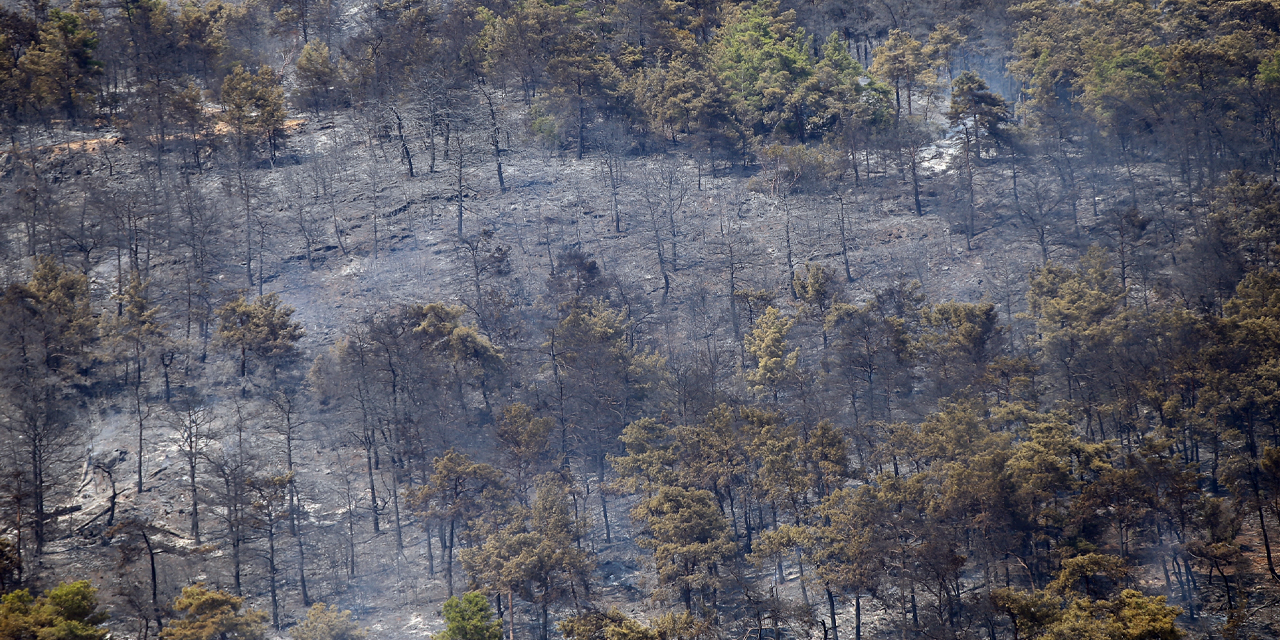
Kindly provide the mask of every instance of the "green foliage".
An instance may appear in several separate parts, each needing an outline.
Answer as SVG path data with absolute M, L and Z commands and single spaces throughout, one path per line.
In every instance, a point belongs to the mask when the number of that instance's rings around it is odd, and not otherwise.
M 641 492 L 651 495 L 661 486 L 672 484 L 675 479 L 674 467 L 680 456 L 672 437 L 673 433 L 670 426 L 651 418 L 643 418 L 627 425 L 623 430 L 620 440 L 625 447 L 626 455 L 609 458 L 618 477 L 618 488 L 632 492 Z
M 174 601 L 173 610 L 182 614 L 181 618 L 169 622 L 161 633 L 163 640 L 262 640 L 266 633 L 265 623 L 268 617 L 266 613 L 244 608 L 244 599 L 219 591 L 206 589 L 202 583 L 183 588 L 182 594 Z
M 985 367 L 998 352 L 1005 328 L 999 325 L 995 305 L 989 302 L 976 304 L 948 302 L 928 306 L 921 312 L 923 330 L 916 344 L 922 357 L 929 362 L 943 395 L 950 395 L 961 383 L 980 379 Z
M 549 437 L 555 425 L 554 419 L 547 417 L 537 417 L 530 407 L 522 403 L 514 403 L 503 410 L 497 425 L 496 436 L 507 458 L 504 468 L 513 476 L 517 495 L 523 501 L 529 490 L 533 477 L 544 471 L 548 464 L 550 445 Z
M 215 313 L 220 322 L 216 333 L 222 343 L 240 352 L 239 374 L 242 378 L 247 375 L 248 354 L 252 353 L 272 366 L 273 371 L 288 363 L 296 353 L 296 342 L 304 336 L 303 325 L 291 319 L 295 309 L 282 304 L 277 294 L 272 293 L 257 297 L 251 304 L 243 296 L 222 306 Z
M 22 560 L 18 552 L 16 545 L 7 540 L 0 539 L 0 590 L 8 591 L 8 586 L 13 583 L 21 573 L 22 567 Z
M 812 309 L 814 317 L 823 317 L 836 299 L 838 292 L 832 273 L 819 262 L 809 262 L 805 267 L 803 275 L 799 271 L 791 276 L 792 288 L 795 288 L 796 294 L 805 305 Z
M 720 583 L 717 567 L 728 560 L 736 547 L 730 536 L 729 523 L 717 507 L 713 495 L 707 490 L 690 490 L 665 485 L 654 495 L 639 502 L 632 511 L 633 518 L 641 523 L 641 546 L 653 550 L 659 582 L 662 586 L 656 593 L 680 597 L 688 611 L 692 606 L 695 591 L 707 599 Z
M 101 73 L 102 63 L 93 57 L 99 42 L 98 35 L 87 26 L 85 16 L 75 12 L 51 8 L 47 20 L 40 25 L 38 41 L 17 62 L 17 70 L 24 74 L 29 104 L 50 116 L 57 115 L 73 119 L 82 115 L 92 104 L 95 86 L 94 78 Z
M 992 347 L 991 343 L 1001 331 L 996 315 L 995 304 L 988 302 L 974 304 L 954 302 L 947 302 L 926 307 L 921 314 L 925 324 L 933 332 L 922 339 L 933 344 L 932 348 L 940 353 L 939 359 L 947 361 L 957 360 L 980 363 L 986 360 Z
M 446 630 L 439 635 L 442 640 L 502 640 L 502 620 L 494 620 L 493 612 L 487 599 L 480 592 L 468 592 L 460 599 L 456 596 L 448 599 L 443 606 L 443 614 L 446 624 Z
M 1014 8 L 1019 19 L 1012 70 L 1029 88 L 1024 113 L 1037 133 L 1071 131 L 1106 136 L 1092 146 L 1106 146 L 1122 154 L 1122 163 L 1133 163 L 1140 149 L 1206 135 L 1232 145 L 1248 145 L 1260 140 L 1274 141 L 1280 132 L 1272 127 L 1255 128 L 1247 123 L 1246 111 L 1265 118 L 1273 117 L 1274 87 L 1266 83 L 1269 61 L 1274 55 L 1274 34 L 1261 13 L 1235 12 L 1226 5 L 1189 1 L 1173 3 L 1167 10 L 1137 3 L 1108 2 L 1076 4 L 1029 2 Z
M 786 423 L 784 416 L 775 412 L 749 408 L 744 408 L 741 415 L 745 421 L 744 432 L 748 456 L 758 465 L 755 481 L 757 491 L 777 509 L 788 512 L 794 517 L 800 516 L 814 479 L 802 461 L 802 444 L 800 435 L 795 425 Z
M 463 536 L 476 536 L 494 531 L 500 523 L 503 514 L 501 510 L 511 499 L 510 488 L 504 481 L 500 472 L 490 465 L 476 462 L 456 449 L 451 449 L 433 461 L 431 475 L 426 484 L 412 491 L 409 496 L 409 506 L 425 516 L 461 525 Z
M 660 399 L 665 383 L 664 359 L 657 354 L 636 348 L 629 338 L 630 325 L 624 310 L 612 308 L 601 299 L 584 304 L 578 298 L 561 307 L 566 313 L 542 346 L 554 356 L 549 365 L 566 373 L 561 379 L 568 379 L 566 391 L 574 402 L 568 407 L 569 419 L 594 430 L 597 437 L 615 438 L 622 428 L 649 402 Z M 601 453 L 608 444 L 597 438 L 593 443 Z M 617 416 L 618 406 L 627 410 Z M 569 371 L 576 372 L 574 376 L 567 376 Z
M 246 156 L 251 155 L 260 142 L 266 142 L 274 159 L 277 140 L 283 130 L 285 115 L 284 95 L 280 80 L 268 66 L 263 65 L 255 75 L 247 71 L 238 63 L 223 81 L 221 95 L 224 110 L 219 118 L 229 127 L 233 137 L 233 142 Z
M 89 278 L 65 267 L 51 256 L 39 256 L 30 282 L 25 285 L 13 285 L 5 293 L 10 304 L 22 306 L 26 313 L 37 319 L 38 328 L 48 336 L 40 342 L 49 349 L 41 359 L 32 352 L 27 353 L 27 362 L 40 361 L 51 370 L 74 379 L 85 374 L 91 361 L 88 351 L 97 337 L 97 327 L 90 308 Z
M 846 43 L 833 32 L 822 47 L 822 59 L 817 63 L 805 89 L 809 116 L 808 126 L 813 133 L 822 132 L 824 142 L 853 154 L 869 142 L 872 135 L 886 127 L 891 119 L 891 108 L 888 97 L 889 88 L 874 79 L 867 79 L 864 84 L 865 69 L 848 53 Z
M 869 487 L 858 488 L 842 487 L 829 494 L 816 510 L 821 519 L 819 524 L 810 534 L 809 549 L 817 563 L 817 571 L 823 582 L 836 590 L 854 592 L 867 591 L 874 583 L 877 571 L 877 539 L 874 533 L 877 506 Z
M 978 146 L 974 151 L 976 156 L 981 157 L 981 135 L 997 139 L 1001 137 L 1000 127 L 1009 119 L 1009 108 L 1000 96 L 990 91 L 985 81 L 971 71 L 964 71 L 953 83 L 950 108 L 946 116 L 952 124 L 962 124 Z
M 625 210 L 628 173 L 660 150 L 700 179 L 683 234 L 673 213 L 669 241 L 711 242 L 729 261 L 730 314 L 722 323 L 717 272 L 696 254 L 670 261 L 675 297 L 654 310 L 639 278 L 614 275 L 576 248 L 553 258 L 545 298 L 511 293 L 510 310 L 546 336 L 532 345 L 490 330 L 478 279 L 475 327 L 465 307 L 441 303 L 376 310 L 317 363 L 315 379 L 329 426 L 350 430 L 367 460 L 368 498 L 349 493 L 352 531 L 364 507 L 378 532 L 402 497 L 431 535 L 451 581 L 457 544 L 469 585 L 537 617 L 543 633 L 571 601 L 580 613 L 559 625 L 571 640 L 685 640 L 723 636 L 726 616 L 791 635 L 814 635 L 812 606 L 791 606 L 792 593 L 825 594 L 847 640 L 848 598 L 874 598 L 903 636 L 1012 635 L 1028 638 L 1178 638 L 1175 607 L 1123 586 L 1164 587 L 1207 632 L 1230 636 L 1274 590 L 1274 525 L 1279 506 L 1280 334 L 1280 188 L 1270 176 L 1280 164 L 1280 33 L 1273 3 L 1179 0 L 1157 3 L 1032 0 L 967 16 L 968 7 L 894 3 L 725 3 L 702 0 L 378 2 L 341 14 L 326 0 L 230 3 L 129 0 L 97 11 L 91 1 L 54 9 L 40 0 L 0 13 L 0 109 L 6 141 L 6 229 L 17 253 L 76 252 L 75 270 L 41 256 L 30 283 L 9 285 L 0 304 L 0 426 L 10 461 L 2 488 L 13 545 L 0 539 L 0 581 L 6 582 L 57 528 L 88 415 L 117 386 L 98 383 L 102 362 L 123 367 L 140 406 L 148 397 L 142 371 L 198 373 L 198 359 L 154 349 L 182 312 L 196 345 L 206 325 L 224 239 L 200 198 L 228 167 L 204 162 L 224 146 L 237 155 L 245 209 L 269 210 L 271 190 L 313 177 L 315 202 L 294 202 L 304 233 L 319 227 L 312 206 L 332 192 L 322 163 L 251 178 L 253 155 L 275 145 L 284 125 L 284 79 L 270 71 L 297 53 L 293 103 L 316 113 L 356 103 L 372 148 L 398 134 L 405 151 L 453 142 L 447 157 L 466 173 L 477 125 L 493 144 L 493 160 L 519 151 L 513 121 L 556 148 L 600 152 Z M 1021 322 L 1014 263 L 964 262 L 993 269 L 995 302 L 924 301 L 919 283 L 843 294 L 817 261 L 786 276 L 797 304 L 777 306 L 777 261 L 730 239 L 752 221 L 752 194 L 723 198 L 744 181 L 726 173 L 725 160 L 750 187 L 822 216 L 831 208 L 798 194 L 838 196 L 842 252 L 888 240 L 863 234 L 907 181 L 944 215 L 967 186 L 971 237 L 977 210 L 1000 226 L 1030 210 L 1061 225 L 1037 230 L 1045 263 L 1030 274 Z M 616 611 L 595 612 L 591 534 L 624 492 L 665 599 L 686 605 L 648 628 Z M 254 363 L 274 373 L 296 361 L 302 329 L 276 296 L 236 300 L 218 309 L 216 335 L 246 377 Z M 30 640 L 39 606 L 63 618 L 34 636 L 101 638 L 91 604 L 55 592 L 6 596 L 3 634 Z M 178 600 L 186 608 L 166 638 L 260 637 L 262 621 L 231 597 L 201 590 Z M 288 512 L 292 476 L 247 475 L 243 517 L 270 533 Z M 346 612 L 320 605 L 293 631 L 296 638 L 362 637 Z M 452 601 L 447 613 L 478 620 L 450 640 L 497 635 L 491 612 L 463 612 L 472 595 Z M 800 260 L 829 260 L 833 243 L 821 225 L 799 240 Z M 111 251 L 132 262 L 114 298 L 103 290 Z M 782 586 L 769 592 L 742 559 L 771 563 Z M 141 277 L 188 286 L 185 306 Z M 245 558 L 275 540 L 235 539 Z M 351 237 L 333 196 L 333 234 Z M 560 240 L 550 216 L 542 220 L 550 253 Z M 835 30 L 819 44 L 799 24 Z M 887 274 L 867 252 L 867 282 Z M 1012 79 L 991 74 L 990 61 L 1008 61 Z M 996 92 L 1018 89 L 1017 112 Z M 719 215 L 720 239 L 702 228 Z M 106 174 L 124 181 L 89 189 Z
M 28 364 L 41 363 L 49 369 L 73 381 L 82 380 L 93 362 L 89 350 L 99 335 L 90 307 L 89 279 L 84 275 L 73 271 L 62 265 L 53 256 L 38 256 L 31 281 L 26 285 L 11 286 L 6 295 L 10 304 L 21 305 L 34 321 L 33 327 L 39 329 L 46 337 L 37 342 L 48 350 L 42 356 L 33 351 L 27 352 L 25 360 Z M 34 383 L 34 377 L 25 381 Z
M 756 392 L 772 394 L 776 402 L 782 383 L 797 369 L 799 352 L 790 348 L 787 342 L 787 336 L 795 323 L 795 319 L 782 316 L 779 310 L 773 307 L 768 307 L 756 323 L 756 328 L 745 338 L 745 350 L 757 360 L 755 369 L 747 372 L 746 377 Z
M 567 640 L 658 640 L 658 635 L 654 630 L 641 624 L 614 607 L 606 611 L 590 610 L 563 620 L 556 626 Z
M 89 279 L 62 266 L 50 256 L 38 257 L 30 283 L 8 285 L 0 299 L 0 417 L 0 424 L 20 462 L 9 468 L 10 476 L 18 487 L 17 516 L 21 519 L 29 517 L 36 555 L 42 553 L 46 540 L 47 506 L 53 498 L 62 499 L 62 490 L 72 476 L 70 451 L 79 449 L 84 430 L 80 417 L 86 391 L 95 380 L 94 368 L 97 358 L 98 323 L 91 313 Z
M 23 87 L 26 78 L 19 70 L 17 63 L 11 56 L 0 56 L 0 124 L 5 132 L 17 124 L 18 117 L 25 105 L 26 97 Z M 11 51 L 16 47 L 15 40 L 23 37 L 17 31 L 21 22 L 11 19 L 20 24 L 10 26 L 0 33 L 0 49 Z M 30 25 L 32 31 L 35 25 Z
M 709 640 L 716 637 L 718 631 L 713 620 L 702 618 L 689 611 L 678 612 L 672 611 L 657 617 L 654 621 L 654 630 L 660 639 L 675 640 Z
M 526 0 L 516 4 L 504 16 L 496 16 L 488 22 L 480 38 L 486 49 L 486 70 L 500 77 L 515 77 L 522 88 L 526 102 L 530 101 L 543 82 L 550 56 L 561 47 L 561 42 L 575 22 L 571 6 L 554 4 L 543 0 Z
M 1227 263 L 1224 275 L 1229 279 L 1233 288 L 1241 273 L 1229 268 L 1236 262 L 1255 268 L 1268 267 L 1274 268 L 1280 261 L 1280 186 L 1275 180 L 1234 170 L 1215 192 L 1213 220 L 1223 229 Z
M 801 88 L 813 72 L 814 61 L 811 54 L 811 39 L 802 29 L 795 26 L 795 11 L 779 12 L 778 4 L 772 0 L 760 2 L 730 6 L 710 53 L 712 66 L 728 91 L 741 121 L 758 135 L 790 137 L 803 141 L 806 137 L 808 121 L 803 108 L 805 95 Z
M 893 86 L 895 94 L 895 118 L 900 120 L 902 116 L 903 98 L 906 98 L 908 113 L 912 113 L 912 94 L 924 78 L 924 74 L 928 71 L 928 60 L 924 54 L 924 46 L 907 32 L 899 29 L 894 29 L 889 34 L 889 38 L 874 53 L 874 61 L 870 70 L 873 75 L 886 81 Z
M 824 330 L 831 335 L 830 351 L 827 356 L 828 379 L 839 385 L 848 398 L 852 409 L 865 420 L 886 419 L 892 410 L 892 398 L 897 389 L 910 384 L 911 368 L 917 357 L 917 345 L 913 335 L 918 329 L 919 306 L 923 300 L 918 294 L 919 284 L 913 283 L 883 290 L 862 305 L 835 303 L 824 319 Z
M 1090 597 L 1073 589 L 1079 578 L 1101 573 L 1113 578 L 1122 573 L 1121 561 L 1113 556 L 1091 555 L 1068 560 L 1060 576 L 1043 591 L 1037 590 L 1029 592 L 1006 588 L 996 590 L 992 596 L 993 604 L 1009 618 L 1020 636 L 1035 640 L 1065 640 L 1069 638 L 1082 638 L 1102 640 L 1177 640 L 1185 636 L 1175 623 L 1175 619 L 1182 613 L 1181 609 L 1167 605 L 1165 596 L 1146 596 L 1132 589 L 1123 589 L 1106 599 Z
M 147 291 L 149 283 L 144 283 L 138 273 L 134 272 L 127 287 L 115 296 L 118 314 L 105 314 L 101 321 L 101 331 L 107 341 L 111 354 L 116 362 L 124 365 L 125 383 L 142 384 L 144 370 L 148 365 L 148 356 L 165 341 L 165 327 L 159 320 L 160 308 L 153 303 Z
M 939 69 L 946 72 L 950 79 L 953 75 L 953 69 L 956 57 L 969 39 L 957 29 L 957 23 L 967 20 L 967 16 L 963 16 L 950 23 L 944 23 L 939 25 L 930 33 L 926 43 L 922 50 L 923 55 L 933 63 Z
M 1135 51 L 1123 51 L 1095 63 L 1081 82 L 1084 91 L 1080 102 L 1096 120 L 1106 125 L 1108 131 L 1123 137 L 1131 137 L 1137 130 L 1152 126 L 1164 108 L 1164 64 L 1154 47 L 1145 46 Z
M 674 57 L 666 66 L 654 66 L 638 69 L 631 77 L 626 86 L 643 115 L 650 130 L 660 133 L 672 142 L 676 142 L 682 134 L 688 136 L 702 134 L 710 139 L 719 138 L 718 145 L 730 148 L 735 147 L 731 98 L 716 74 L 708 72 L 687 56 Z
M 797 192 L 828 193 L 838 186 L 848 166 L 844 154 L 835 148 L 825 145 L 817 146 L 773 144 L 760 149 L 759 157 L 765 172 L 748 183 L 755 189 L 768 192 L 772 195 L 787 195 Z
M 581 522 L 576 522 L 570 514 L 568 488 L 560 474 L 550 473 L 538 477 L 536 497 L 530 509 L 520 508 L 511 512 L 508 524 L 487 538 L 483 546 L 463 551 L 463 563 L 479 582 L 495 593 L 519 594 L 521 598 L 540 606 L 544 626 L 548 622 L 547 613 L 549 605 L 564 601 L 586 585 L 594 565 L 592 555 L 580 546 L 585 532 Z
M 474 327 L 462 323 L 461 319 L 465 312 L 463 307 L 433 303 L 423 307 L 421 311 L 422 322 L 413 330 L 415 334 L 427 344 L 428 350 L 436 352 L 458 371 L 481 380 L 501 369 L 503 362 L 501 351 Z
M 1111 332 L 1121 320 L 1116 318 L 1127 294 L 1112 269 L 1108 266 L 1106 253 L 1094 246 L 1075 270 L 1052 263 L 1032 271 L 1027 301 L 1040 329 L 1039 348 L 1044 351 L 1047 361 L 1053 363 L 1070 363 L 1084 359 L 1103 358 Z
M 538 102 L 546 111 L 557 118 L 562 137 L 574 141 L 576 159 L 581 159 L 586 150 L 588 129 L 597 117 L 597 113 L 608 105 L 610 98 L 619 94 L 620 77 L 611 59 L 597 50 L 594 36 L 586 31 L 574 31 L 564 38 L 552 57 L 547 61 L 546 72 L 549 86 Z
M 1280 50 L 1276 50 L 1270 57 L 1264 57 L 1258 67 L 1257 80 L 1267 86 L 1270 87 L 1280 88 Z
M 829 420 L 823 420 L 809 433 L 800 457 L 809 467 L 818 496 L 824 498 L 846 481 L 851 475 L 849 455 L 849 446 L 846 436 Z
M 106 613 L 98 610 L 97 591 L 87 580 L 68 583 L 62 583 L 34 599 L 27 590 L 17 590 L 4 595 L 0 602 L 0 637 L 11 638 L 15 640 L 105 640 L 109 631 L 101 626 L 110 616 Z
M 305 45 L 300 53 L 296 64 L 298 84 L 295 100 L 300 107 L 317 113 L 339 105 L 342 90 L 341 79 L 337 65 L 332 60 L 329 48 L 322 41 L 312 40 Z
M 743 484 L 750 474 L 750 462 L 742 444 L 748 436 L 746 421 L 751 414 L 747 409 L 721 404 L 710 411 L 700 422 L 675 429 L 676 444 L 674 465 L 679 469 L 678 481 L 674 484 L 712 491 L 719 501 L 732 498 L 740 491 L 744 491 Z

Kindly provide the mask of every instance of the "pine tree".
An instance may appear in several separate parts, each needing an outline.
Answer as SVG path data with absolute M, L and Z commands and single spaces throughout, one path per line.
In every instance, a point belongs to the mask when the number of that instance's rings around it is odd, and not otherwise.
M 756 359 L 756 369 L 746 371 L 746 377 L 756 392 L 772 396 L 774 403 L 778 401 L 783 382 L 797 371 L 799 350 L 790 350 L 787 341 L 787 336 L 795 323 L 795 319 L 782 316 L 776 307 L 768 307 L 756 323 L 756 328 L 745 339 L 746 351 Z
M 329 48 L 321 40 L 312 40 L 303 47 L 296 64 L 298 81 L 298 89 L 294 97 L 298 105 L 317 114 L 337 106 L 339 102 L 340 86 L 341 79 L 337 66 L 332 60 Z
M 117 363 L 122 366 L 123 381 L 131 396 L 128 400 L 137 423 L 137 491 L 143 491 L 143 473 L 144 443 L 146 423 L 151 411 L 145 377 L 148 369 L 155 364 L 152 358 L 163 345 L 164 335 L 164 326 L 158 319 L 160 309 L 152 304 L 147 295 L 148 283 L 144 283 L 137 272 L 132 272 L 129 286 L 116 296 L 118 314 L 104 317 L 102 331 Z
M 451 597 L 443 604 L 443 613 L 447 627 L 440 636 L 442 640 L 501 640 L 501 620 L 493 620 L 493 612 L 488 602 L 481 593 L 472 591 L 464 594 L 463 598 Z
M 887 81 L 893 86 L 895 98 L 895 121 L 903 120 L 903 99 L 906 98 L 907 115 L 914 115 L 912 96 L 921 77 L 927 68 L 928 62 L 923 51 L 923 45 L 907 32 L 899 29 L 895 29 L 890 32 L 887 40 L 874 53 L 874 61 L 870 70 L 872 74 Z
M 75 12 L 51 9 L 47 20 L 40 25 L 39 41 L 18 60 L 18 67 L 26 76 L 29 83 L 30 101 L 49 116 L 60 115 L 74 120 L 82 116 L 92 106 L 95 77 L 101 73 L 102 63 L 93 57 L 99 42 L 98 35 L 87 27 L 85 17 Z
M 279 137 L 282 132 L 286 113 L 283 89 L 277 76 L 269 67 L 264 65 L 254 75 L 237 64 L 223 81 L 221 94 L 224 110 L 220 117 L 229 127 L 233 136 L 232 142 L 239 150 L 243 158 L 250 158 L 259 143 L 266 142 L 271 160 L 274 161 Z
M 527 504 L 529 491 L 532 487 L 534 478 L 546 471 L 550 465 L 549 455 L 550 445 L 549 436 L 555 425 L 554 418 L 536 418 L 532 409 L 523 403 L 515 403 L 504 409 L 498 422 L 496 435 L 505 454 L 503 469 L 512 477 L 517 499 Z
M 273 293 L 257 297 L 252 303 L 241 297 L 222 306 L 215 312 L 220 321 L 217 333 L 220 342 L 239 352 L 239 377 L 248 376 L 249 353 L 254 355 L 269 367 L 272 378 L 296 356 L 296 344 L 305 334 L 301 324 L 292 319 L 294 308 L 282 304 L 278 296 Z
M 182 614 L 181 618 L 171 621 L 159 635 L 164 640 L 263 640 L 266 635 L 265 622 L 268 617 L 266 613 L 244 607 L 244 598 L 233 596 L 217 590 L 209 590 L 202 583 L 183 588 L 182 593 L 174 602 L 173 609 Z
M 812 38 L 795 26 L 796 14 L 794 10 L 780 12 L 777 1 L 770 0 L 731 8 L 711 48 L 711 63 L 734 102 L 738 118 L 746 127 L 762 137 L 790 138 L 804 143 L 808 138 L 805 84 L 813 71 Z
M 327 606 L 323 603 L 316 603 L 307 611 L 307 617 L 289 630 L 291 640 L 365 640 L 368 636 L 367 631 L 351 620 L 351 611 L 341 610 L 335 605 Z
M 440 523 L 440 545 L 445 556 L 446 584 L 451 595 L 453 590 L 453 560 L 456 543 L 460 537 L 470 545 L 481 544 L 485 538 L 497 532 L 502 523 L 503 508 L 510 499 L 510 489 L 503 480 L 501 472 L 489 465 L 475 462 L 469 457 L 451 448 L 443 455 L 434 460 L 432 473 L 427 484 L 409 495 L 409 506 L 423 515 L 428 522 L 434 521 Z
M 67 487 L 85 428 L 79 418 L 95 360 L 93 348 L 98 336 L 97 323 L 90 312 L 88 279 L 84 275 L 67 270 L 50 257 L 39 257 L 30 283 L 9 285 L 0 299 L 0 410 L 5 419 L 0 422 L 11 441 L 12 452 L 16 455 L 12 488 L 20 505 L 18 527 L 31 529 L 36 555 L 43 553 L 52 517 L 47 508 Z
M 105 640 L 110 633 L 102 625 L 109 619 L 110 615 L 98 609 L 97 590 L 87 581 L 63 583 L 46 591 L 43 595 L 33 598 L 27 589 L 13 591 L 0 598 L 0 631 L 6 638 L 39 638 L 43 640 Z
M 687 611 L 694 611 L 695 595 L 700 606 L 714 607 L 721 582 L 719 567 L 732 556 L 737 547 L 731 539 L 728 521 L 716 506 L 713 495 L 707 490 L 691 490 L 669 486 L 660 488 L 656 494 L 639 502 L 632 512 L 633 518 L 641 523 L 641 546 L 653 550 L 658 580 L 662 586 L 655 590 L 655 595 L 678 597 Z

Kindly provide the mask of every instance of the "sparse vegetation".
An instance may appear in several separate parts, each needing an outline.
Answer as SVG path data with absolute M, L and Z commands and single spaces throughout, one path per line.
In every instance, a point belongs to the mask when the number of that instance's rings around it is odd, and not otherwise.
M 884 2 L 406 1 L 357 4 L 340 0 L 30 2 L 0 9 L 0 637 L 332 640 L 437 636 L 446 640 L 746 640 L 901 638 L 1242 638 L 1280 635 L 1275 537 L 1280 528 L 1280 442 L 1275 363 L 1280 360 L 1280 9 L 1272 2 Z

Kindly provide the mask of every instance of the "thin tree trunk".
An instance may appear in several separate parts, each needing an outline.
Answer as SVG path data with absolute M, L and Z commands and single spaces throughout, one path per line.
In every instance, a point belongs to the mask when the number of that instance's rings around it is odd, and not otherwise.
M 397 554 L 402 555 L 404 546 L 399 504 L 398 498 L 399 494 L 398 477 L 398 470 L 395 465 L 395 461 L 392 461 L 391 478 L 392 476 L 392 494 L 393 514 L 395 533 L 396 548 Z
M 785 217 L 785 232 L 786 254 L 788 272 L 787 277 L 789 287 L 793 300 L 798 300 L 798 293 L 795 287 L 795 268 L 792 243 L 791 230 L 791 213 L 789 203 L 784 200 L 783 206 Z
M 605 458 L 603 454 L 598 457 L 598 475 L 599 479 L 598 486 L 598 491 L 602 509 L 602 514 L 606 537 L 606 543 L 611 543 L 611 530 L 606 492 L 605 493 L 606 478 Z
M 272 609 L 272 624 L 275 629 L 280 630 L 278 591 L 277 588 L 277 570 L 274 531 L 274 522 L 268 522 L 268 553 L 269 587 Z M 273 517 L 271 514 L 267 514 L 269 519 Z
M 912 179 L 913 195 L 916 212 L 918 216 L 923 216 L 917 167 L 917 160 L 915 151 L 913 149 L 910 159 L 910 168 Z
M 366 442 L 366 463 L 368 479 L 374 534 L 380 533 L 378 506 L 373 466 L 373 459 L 372 446 L 371 442 Z M 372 439 L 373 435 L 367 434 L 367 438 Z
M 193 454 L 188 461 L 188 471 L 190 487 L 191 505 L 191 532 L 193 540 L 198 547 L 201 544 L 198 509 L 199 501 L 198 495 L 197 472 L 197 460 Z
M 434 576 L 436 572 L 435 562 L 435 558 L 431 541 L 430 528 L 426 526 L 427 534 L 424 541 L 428 560 L 428 568 L 430 576 Z
M 453 570 L 453 543 L 455 527 L 455 523 L 450 520 L 449 527 L 449 539 L 445 557 L 446 567 L 446 573 L 447 593 L 449 597 L 453 597 L 454 593 Z
M 306 582 L 305 565 L 305 551 L 303 539 L 300 534 L 295 534 L 295 538 L 297 547 L 299 562 L 298 570 L 300 591 L 304 606 L 310 607 L 311 603 Z
M 392 106 L 391 111 L 396 120 L 397 133 L 398 139 L 401 144 L 401 151 L 406 161 L 410 178 L 415 178 L 415 173 L 411 151 L 404 134 L 403 120 L 396 109 Z
M 1256 476 L 1255 479 L 1255 502 L 1259 519 L 1259 526 L 1264 546 L 1268 571 L 1271 577 L 1278 582 L 1280 582 L 1280 576 L 1277 572 L 1273 558 L 1267 526 L 1265 521 L 1264 512 L 1256 483 Z
M 843 263 L 846 274 L 846 281 L 852 283 L 854 280 L 851 271 L 851 267 L 848 252 L 848 244 L 846 232 L 845 204 L 842 197 L 839 201 L 839 207 L 838 222 L 841 244 L 841 248 Z
M 158 626 L 162 628 L 161 613 L 158 597 L 158 575 L 155 557 L 155 552 L 148 535 L 144 530 L 141 534 L 148 553 L 150 569 L 152 614 Z
M 135 413 L 138 419 L 138 425 L 137 442 L 138 448 L 137 465 L 137 492 L 140 500 L 143 489 L 144 459 L 144 440 L 145 418 L 142 412 L 141 366 L 139 361 L 137 368 L 138 381 L 134 388 L 134 395 Z
M 837 624 L 836 603 L 834 594 L 830 588 L 826 588 L 826 592 L 829 606 L 829 614 L 831 625 L 831 640 L 839 640 Z
M 855 640 L 862 640 L 861 608 L 861 597 L 859 592 L 855 592 Z
M 500 190 L 504 192 L 507 190 L 505 183 L 502 164 L 500 142 L 501 132 L 492 96 L 487 88 L 481 86 L 481 92 L 485 99 L 491 119 L 491 142 L 493 149 L 493 153 Z

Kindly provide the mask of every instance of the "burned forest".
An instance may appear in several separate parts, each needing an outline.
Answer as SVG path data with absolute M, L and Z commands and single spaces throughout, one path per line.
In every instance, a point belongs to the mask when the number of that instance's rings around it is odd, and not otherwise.
M 1260 0 L 0 0 L 0 640 L 1063 640 L 1253 639 L 1280 633 L 1280 353 L 1280 1 Z

